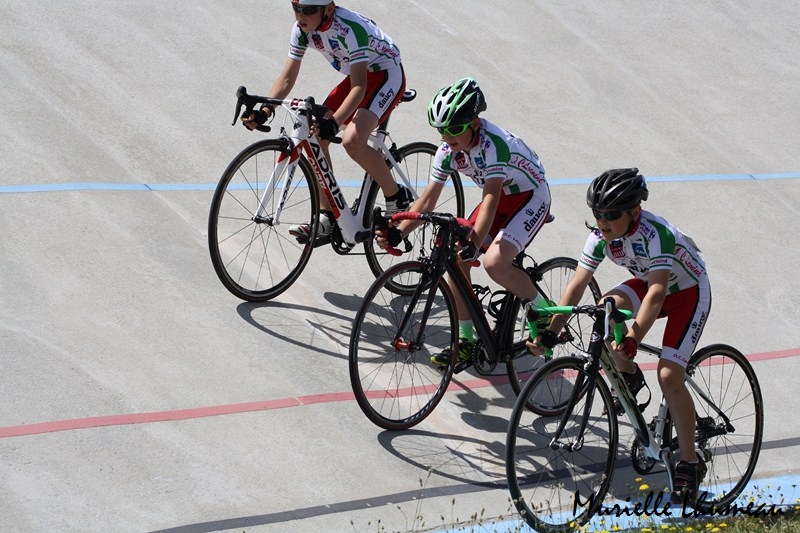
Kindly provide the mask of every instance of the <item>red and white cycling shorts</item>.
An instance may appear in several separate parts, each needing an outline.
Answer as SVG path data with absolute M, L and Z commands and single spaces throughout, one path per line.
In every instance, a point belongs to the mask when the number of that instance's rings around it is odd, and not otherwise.
M 369 110 L 377 117 L 380 125 L 387 120 L 392 110 L 399 104 L 405 90 L 406 80 L 402 65 L 388 70 L 368 72 L 366 93 L 358 108 Z M 349 75 L 333 89 L 323 104 L 333 111 L 339 108 L 348 94 L 351 88 Z M 344 126 L 352 120 L 352 115 L 340 126 Z
M 659 317 L 667 318 L 662 344 L 662 351 L 661 358 L 686 367 L 689 359 L 696 349 L 704 327 L 708 319 L 711 305 L 711 294 L 710 285 L 707 277 L 703 276 L 697 285 L 674 293 L 668 294 L 665 299 Z M 632 278 L 616 286 L 611 292 L 616 291 L 625 294 L 632 304 L 632 311 L 635 317 L 641 307 L 641 302 L 648 290 L 647 282 L 638 278 Z
M 514 245 L 518 252 L 525 250 L 548 219 L 551 201 L 547 187 L 541 187 L 535 191 L 532 190 L 510 195 L 502 195 L 499 201 L 496 214 L 482 249 L 485 252 L 489 245 L 496 239 L 502 239 Z M 470 221 L 475 224 L 482 205 L 478 204 L 469 216 Z

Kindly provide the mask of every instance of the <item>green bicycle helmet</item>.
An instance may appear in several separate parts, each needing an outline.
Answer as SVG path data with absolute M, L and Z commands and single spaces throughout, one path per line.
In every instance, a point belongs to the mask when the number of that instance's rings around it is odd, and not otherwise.
M 480 113 L 486 110 L 486 104 L 484 95 L 474 78 L 463 78 L 451 85 L 443 88 L 434 96 L 428 107 L 428 117 L 430 125 L 437 128 L 443 128 L 466 124 L 477 118 Z
M 644 177 L 639 174 L 638 168 L 627 168 L 625 169 L 614 169 L 606 171 L 592 181 L 587 191 L 586 201 L 590 208 L 597 211 L 624 211 L 632 209 L 647 199 L 649 194 Z

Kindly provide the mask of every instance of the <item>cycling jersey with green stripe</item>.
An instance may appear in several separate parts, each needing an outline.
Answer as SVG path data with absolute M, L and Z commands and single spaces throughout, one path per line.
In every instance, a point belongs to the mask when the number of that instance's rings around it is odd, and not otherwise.
M 545 168 L 536 153 L 518 137 L 482 118 L 478 134 L 479 138 L 476 145 L 468 151 L 453 152 L 445 142 L 440 146 L 433 161 L 430 179 L 444 184 L 454 170 L 471 178 L 482 189 L 486 180 L 495 178 L 504 179 L 503 193 L 508 195 L 533 190 L 545 185 Z

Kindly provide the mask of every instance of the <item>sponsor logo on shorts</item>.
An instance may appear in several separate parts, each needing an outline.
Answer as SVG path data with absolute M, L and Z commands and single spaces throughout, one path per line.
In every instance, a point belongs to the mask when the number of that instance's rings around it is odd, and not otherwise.
M 383 108 L 386 104 L 388 102 L 394 97 L 395 93 L 394 89 L 393 88 L 388 91 L 389 92 L 384 93 L 384 92 L 379 93 L 381 97 L 380 102 L 379 100 L 378 106 L 379 108 Z
M 524 226 L 525 230 L 529 232 L 533 230 L 536 226 L 538 222 L 547 209 L 547 205 L 543 203 L 535 213 L 531 208 L 525 210 L 526 214 L 531 218 L 525 222 Z
M 691 337 L 692 343 L 696 344 L 702 331 L 704 323 L 707 317 L 704 310 L 697 321 L 693 321 L 691 328 L 693 332 Z

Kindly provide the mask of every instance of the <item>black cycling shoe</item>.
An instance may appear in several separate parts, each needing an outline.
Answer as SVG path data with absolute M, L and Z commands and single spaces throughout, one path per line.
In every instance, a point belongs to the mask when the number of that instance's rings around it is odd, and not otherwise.
M 634 364 L 635 368 L 635 372 L 632 374 L 625 372 L 620 372 L 634 398 L 643 388 L 647 387 L 647 385 L 642 371 L 638 365 Z M 613 399 L 613 406 L 618 416 L 624 414 L 624 410 L 618 398 L 615 396 Z M 644 410 L 650 403 L 650 397 L 648 397 L 647 401 L 638 405 L 640 411 Z
M 698 457 L 698 462 L 694 463 L 690 463 L 685 461 L 680 461 L 676 464 L 673 480 L 673 491 L 670 499 L 672 503 L 682 503 L 686 506 L 694 507 L 698 497 L 699 486 L 703 479 L 707 471 L 706 463 Z

